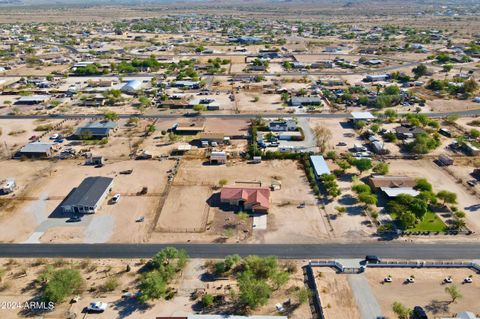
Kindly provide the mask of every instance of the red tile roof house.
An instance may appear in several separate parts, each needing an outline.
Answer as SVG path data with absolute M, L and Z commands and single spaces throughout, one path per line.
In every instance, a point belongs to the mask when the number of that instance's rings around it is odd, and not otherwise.
M 248 210 L 257 213 L 268 213 L 269 207 L 270 189 L 265 187 L 254 188 L 242 187 L 230 187 L 228 186 L 221 189 L 220 197 L 221 203 L 227 203 L 231 205 L 238 206 L 243 206 L 243 209 Z

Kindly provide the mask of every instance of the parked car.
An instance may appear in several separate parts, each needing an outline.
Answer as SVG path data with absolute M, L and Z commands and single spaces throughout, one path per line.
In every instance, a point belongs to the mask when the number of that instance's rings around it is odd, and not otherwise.
M 115 194 L 112 198 L 112 202 L 113 204 L 118 203 L 119 200 L 121 195 L 119 194 Z
M 93 301 L 95 302 L 91 302 L 87 308 L 87 311 L 90 312 L 103 312 L 107 309 L 108 305 L 109 304 L 104 302 L 98 301 Z
M 413 318 L 420 319 L 428 319 L 428 317 L 424 309 L 420 306 L 415 306 L 413 310 Z
M 365 260 L 367 263 L 376 264 L 380 263 L 381 261 L 379 257 L 375 255 L 367 255 L 365 258 Z
M 71 217 L 65 222 L 69 223 L 80 222 L 82 220 L 81 216 L 73 216 Z
M 50 137 L 51 140 L 54 140 L 59 138 L 59 134 L 55 133 L 56 134 L 52 134 Z

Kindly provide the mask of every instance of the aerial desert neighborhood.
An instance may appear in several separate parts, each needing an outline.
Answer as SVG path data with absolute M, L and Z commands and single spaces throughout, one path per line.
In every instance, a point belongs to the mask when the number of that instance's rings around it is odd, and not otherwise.
M 0 319 L 410 319 L 480 319 L 480 0 L 0 0 Z

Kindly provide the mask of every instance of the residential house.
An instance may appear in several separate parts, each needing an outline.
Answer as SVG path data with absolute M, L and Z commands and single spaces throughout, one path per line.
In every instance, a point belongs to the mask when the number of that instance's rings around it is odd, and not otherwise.
M 196 81 L 190 81 L 186 80 L 184 81 L 177 81 L 172 84 L 173 87 L 181 88 L 186 89 L 199 89 L 200 87 L 200 83 Z
M 376 117 L 372 114 L 369 112 L 351 112 L 351 118 L 350 116 L 351 121 L 355 123 L 359 121 L 363 121 L 368 122 L 373 121 Z
M 376 191 L 381 191 L 385 193 L 389 197 L 396 197 L 401 194 L 406 194 L 414 196 L 418 196 L 419 192 L 413 188 L 416 186 L 416 181 L 414 178 L 403 176 L 394 176 L 378 175 L 374 175 L 368 178 L 368 184 Z
M 106 98 L 101 94 L 96 94 L 94 95 L 89 95 L 84 98 L 81 98 L 80 100 L 80 104 L 84 106 L 93 107 L 105 106 Z
M 30 96 L 23 96 L 18 99 L 13 103 L 16 105 L 34 105 L 43 103 L 49 99 L 49 96 L 45 95 L 34 95 Z
M 85 178 L 79 186 L 73 190 L 61 204 L 61 208 L 64 213 L 78 213 L 91 214 L 97 211 L 111 190 L 113 185 L 113 178 L 97 176 Z
M 319 179 L 321 175 L 326 174 L 330 174 L 330 170 L 323 156 L 319 155 L 311 155 L 310 158 L 314 172 L 316 178 Z
M 362 80 L 365 82 L 374 82 L 387 81 L 390 79 L 390 75 L 388 74 L 380 74 L 378 75 L 368 75 Z
M 321 99 L 320 97 L 292 97 L 289 102 L 289 105 L 292 106 L 298 107 L 301 106 L 319 106 L 322 104 Z
M 273 120 L 268 123 L 269 130 L 274 131 L 295 131 L 297 128 L 297 124 L 295 120 L 289 119 L 287 120 Z
M 220 197 L 221 203 L 225 203 L 230 205 L 237 206 L 241 210 L 250 210 L 255 213 L 268 213 L 270 200 L 270 189 L 266 187 L 241 187 L 230 186 L 221 188 Z
M 394 128 L 397 138 L 402 140 L 416 137 L 417 135 L 426 133 L 426 131 L 422 128 L 415 126 L 410 126 L 402 125 L 395 128 Z
M 477 147 L 473 145 L 469 142 L 465 142 L 462 147 L 465 153 L 470 156 L 476 156 L 480 154 L 480 149 Z
M 205 127 L 204 128 L 204 123 L 192 123 L 189 125 L 183 124 L 181 125 L 177 124 L 172 130 L 176 133 L 174 134 L 185 135 L 195 135 L 199 133 L 204 131 Z
M 97 139 L 108 138 L 110 135 L 112 130 L 114 130 L 117 128 L 117 124 L 112 121 L 103 121 L 99 122 L 90 122 L 78 128 L 74 134 L 75 138 L 83 138 L 87 136 L 92 139 Z
M 224 135 L 226 134 L 221 133 L 205 132 L 201 132 L 196 136 L 195 141 L 198 141 L 202 143 L 206 142 L 206 144 L 223 144 L 228 142 L 229 138 Z

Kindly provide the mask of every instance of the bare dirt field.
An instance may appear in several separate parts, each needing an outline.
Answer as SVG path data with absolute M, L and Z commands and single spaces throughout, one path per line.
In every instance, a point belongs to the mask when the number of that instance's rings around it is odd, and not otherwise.
M 426 310 L 428 315 L 436 318 L 445 317 L 453 317 L 458 312 L 467 310 L 477 314 L 480 313 L 480 303 L 478 303 L 480 284 L 478 276 L 474 271 L 466 269 L 415 269 L 409 268 L 405 269 L 389 268 L 367 268 L 366 275 L 369 283 L 382 310 L 382 315 L 394 318 L 395 316 L 392 310 L 392 303 L 399 302 L 410 308 L 417 306 L 421 306 Z M 443 279 L 450 275 L 453 279 L 453 284 L 457 286 L 462 296 L 455 303 L 451 303 L 450 297 L 445 291 L 445 287 L 449 284 L 443 284 Z M 404 280 L 413 274 L 416 282 L 412 284 L 405 284 Z M 473 275 L 473 283 L 469 284 L 462 284 L 464 278 Z M 393 283 L 383 283 L 383 279 L 390 274 L 393 279 Z
M 0 156 L 4 157 L 4 158 L 12 156 L 16 151 L 29 142 L 29 138 L 33 136 L 39 136 L 45 132 L 39 131 L 34 131 L 41 126 L 47 126 L 51 125 L 54 126 L 60 123 L 60 120 L 30 120 L 24 119 L 20 120 L 10 119 L 7 120 L 3 119 L 0 122 Z
M 315 279 L 322 304 L 324 307 L 324 312 L 326 319 L 361 319 L 360 314 L 355 301 L 352 290 L 347 279 L 347 275 L 338 274 L 333 270 L 329 268 L 314 268 Z
M 17 181 L 19 188 L 6 202 L 2 210 L 2 217 L 0 241 L 5 242 L 39 241 L 54 242 L 62 241 L 73 242 L 141 242 L 147 240 L 149 230 L 157 210 L 157 205 L 167 182 L 166 171 L 173 167 L 174 161 L 125 161 L 109 162 L 101 168 L 96 168 L 82 165 L 83 161 L 68 161 L 50 163 L 41 161 L 37 162 L 43 168 L 39 171 L 33 165 L 27 166 L 32 169 L 25 169 L 24 162 L 16 161 L 5 161 L 5 167 L 11 168 L 9 173 L 20 171 L 19 166 L 24 168 Z M 61 216 L 56 213 L 58 206 L 71 190 L 79 185 L 84 178 L 90 176 L 106 176 L 115 178 L 111 196 L 116 193 L 121 194 L 121 199 L 116 205 L 111 205 L 106 202 L 96 214 L 85 216 L 80 223 L 64 223 L 69 216 Z M 138 196 L 137 194 L 143 187 L 148 187 L 147 195 Z M 134 172 L 130 175 L 123 175 L 118 173 L 132 168 Z M 146 219 L 143 223 L 136 223 L 135 219 L 142 216 Z M 14 174 L 6 177 L 18 177 Z M 152 176 L 152 170 L 157 173 Z M 83 230 L 78 232 L 79 227 Z
M 211 193 L 211 188 L 204 186 L 173 186 L 170 190 L 168 198 L 165 203 L 160 214 L 160 217 L 156 227 L 157 231 L 170 232 L 200 232 L 205 230 L 209 208 L 205 199 L 208 198 Z

